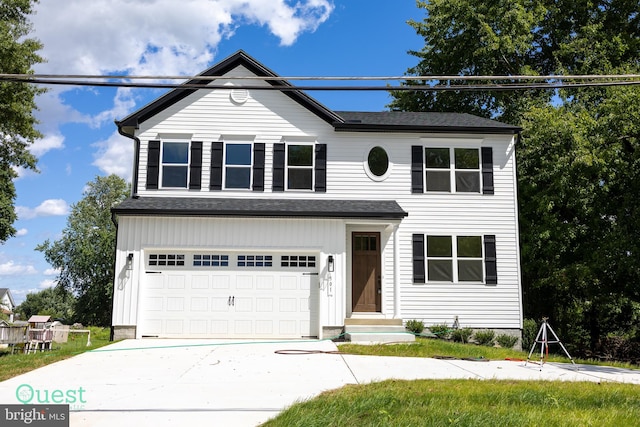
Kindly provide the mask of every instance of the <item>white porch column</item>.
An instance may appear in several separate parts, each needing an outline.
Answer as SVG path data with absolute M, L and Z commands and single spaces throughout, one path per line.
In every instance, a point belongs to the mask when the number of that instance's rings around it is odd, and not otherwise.
M 402 318 L 400 306 L 400 267 L 399 263 L 400 255 L 399 232 L 399 224 L 395 224 L 393 228 L 393 240 L 394 244 L 393 263 L 394 267 L 393 271 L 394 285 L 394 318 Z

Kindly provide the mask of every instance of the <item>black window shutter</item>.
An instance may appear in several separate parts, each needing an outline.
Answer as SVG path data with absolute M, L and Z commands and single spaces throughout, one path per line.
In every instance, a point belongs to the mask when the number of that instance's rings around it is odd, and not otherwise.
M 481 147 L 482 167 L 482 181 L 483 189 L 482 187 L 483 194 L 494 194 L 493 164 L 493 152 L 492 147 Z
M 485 235 L 484 238 L 485 260 L 485 268 L 486 284 L 497 284 L 497 269 L 496 246 L 496 235 Z
M 210 190 L 214 191 L 218 191 L 222 190 L 223 159 L 223 142 L 213 142 L 212 145 L 211 170 L 210 171 Z
M 423 181 L 424 173 L 423 146 L 411 146 L 411 189 L 412 193 L 424 193 Z
M 273 170 L 273 180 L 272 189 L 274 192 L 279 191 L 279 192 L 284 191 L 285 163 L 285 143 L 274 143 Z
M 158 189 L 159 174 L 160 158 L 160 141 L 156 140 L 153 141 L 149 141 L 148 146 L 147 172 L 146 181 L 146 189 Z
M 196 190 L 201 190 L 202 165 L 202 158 L 203 142 L 193 141 L 191 143 L 190 175 L 189 184 L 189 189 Z
M 425 283 L 425 255 L 424 257 L 425 248 L 424 235 L 420 234 L 413 234 L 412 238 L 413 258 L 413 283 Z
M 253 148 L 253 153 L 254 157 L 253 162 L 253 182 L 252 187 L 253 191 L 264 191 L 264 184 L 265 162 L 265 143 L 254 143 Z
M 326 192 L 326 168 L 327 144 L 317 144 L 315 148 L 315 192 Z

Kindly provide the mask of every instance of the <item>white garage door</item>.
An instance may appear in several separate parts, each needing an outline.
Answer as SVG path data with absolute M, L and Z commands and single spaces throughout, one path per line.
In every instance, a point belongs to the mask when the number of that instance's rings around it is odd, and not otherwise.
M 259 253 L 157 252 L 151 251 L 146 254 L 146 270 L 141 286 L 140 296 L 141 300 L 138 325 L 138 336 L 149 336 L 175 338 L 293 338 L 318 336 L 318 279 L 317 256 L 313 254 L 281 253 Z

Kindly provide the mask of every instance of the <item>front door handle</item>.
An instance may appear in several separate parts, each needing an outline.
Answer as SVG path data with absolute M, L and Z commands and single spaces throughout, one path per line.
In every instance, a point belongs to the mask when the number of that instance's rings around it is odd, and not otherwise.
M 377 290 L 378 294 L 379 294 L 383 293 L 381 291 L 381 276 L 378 276 L 377 279 Z

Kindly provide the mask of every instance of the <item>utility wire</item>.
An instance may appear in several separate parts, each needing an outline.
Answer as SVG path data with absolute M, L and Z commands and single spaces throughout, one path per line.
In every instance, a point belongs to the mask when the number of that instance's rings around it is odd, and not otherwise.
M 168 89 L 182 89 L 189 90 L 206 89 L 211 90 L 218 89 L 231 90 L 236 89 L 259 90 L 294 91 L 458 91 L 462 92 L 473 91 L 498 91 L 548 89 L 554 90 L 561 89 L 595 87 L 640 85 L 640 80 L 585 82 L 575 83 L 569 82 L 521 83 L 468 84 L 404 85 L 350 86 L 328 86 L 314 85 L 294 86 L 284 83 L 279 77 L 280 84 L 266 85 L 214 85 L 206 83 L 147 83 L 100 81 L 71 80 L 40 78 L 27 78 L 5 77 L 0 76 L 0 81 L 49 85 L 108 87 L 143 88 Z
M 10 78 L 23 79 L 91 79 L 148 80 L 203 80 L 210 81 L 222 79 L 229 80 L 252 80 L 285 81 L 303 80 L 314 81 L 372 81 L 405 80 L 409 81 L 418 80 L 430 81 L 435 80 L 461 80 L 465 81 L 502 80 L 554 80 L 558 81 L 569 80 L 629 79 L 640 79 L 640 74 L 578 75 L 488 75 L 475 76 L 445 75 L 397 76 L 231 76 L 227 75 L 207 76 L 202 75 L 192 76 L 147 76 L 125 75 L 89 75 L 67 74 L 0 74 L 0 79 Z

